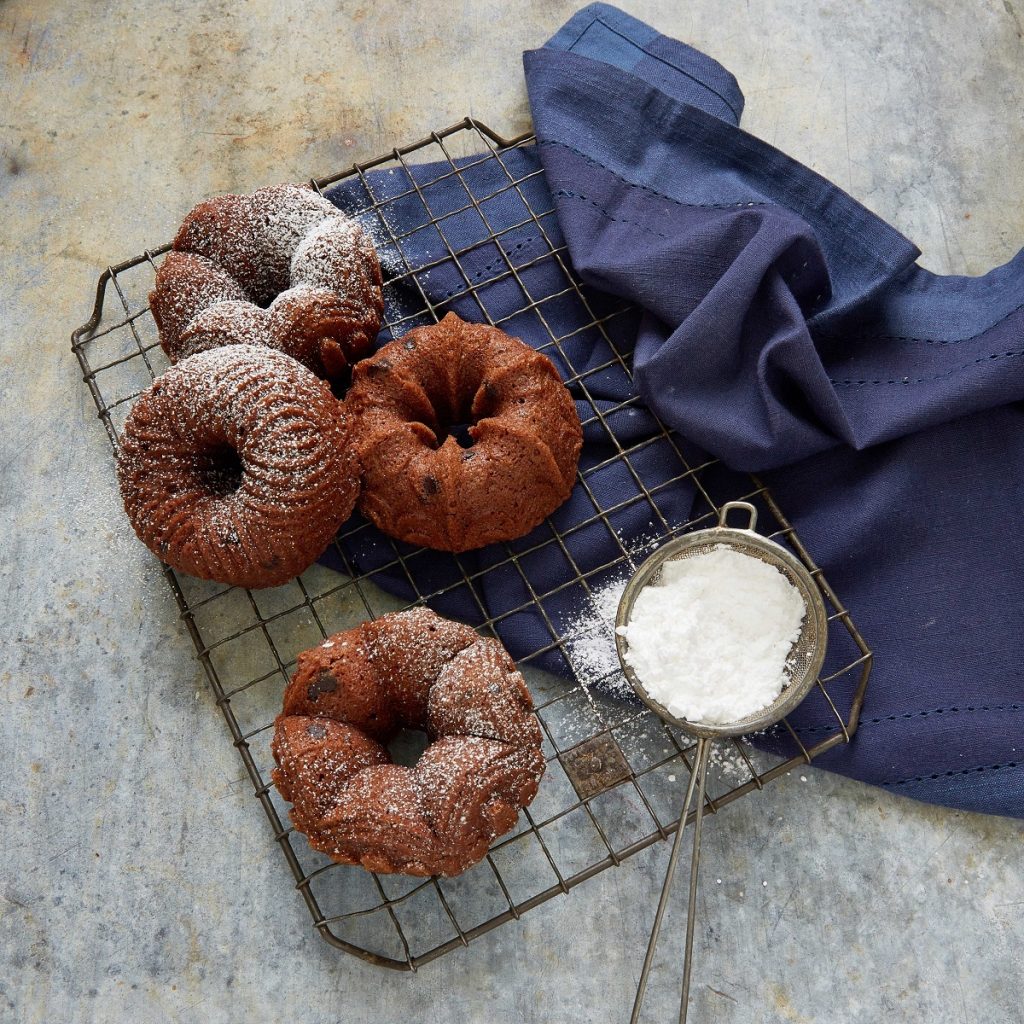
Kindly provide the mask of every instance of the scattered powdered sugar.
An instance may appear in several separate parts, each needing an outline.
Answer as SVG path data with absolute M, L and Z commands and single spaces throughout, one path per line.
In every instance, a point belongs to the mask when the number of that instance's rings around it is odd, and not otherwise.
M 614 578 L 593 589 L 586 605 L 565 622 L 563 632 L 563 648 L 580 683 L 587 687 L 595 687 L 617 697 L 633 696 L 633 689 L 622 674 L 615 641 L 615 621 L 620 600 L 628 579 L 627 575 Z M 628 560 L 627 572 L 631 572 L 666 538 L 657 532 L 626 536 L 624 532 L 616 530 L 619 543 Z
M 692 721 L 722 724 L 738 721 L 773 702 L 787 682 L 787 662 L 807 611 L 799 593 L 779 570 L 756 558 L 739 553 L 721 544 L 705 552 L 664 564 L 659 582 L 643 588 L 636 600 L 629 623 L 618 631 L 628 640 L 627 660 L 651 696 L 661 702 L 672 715 Z
M 664 535 L 654 530 L 637 535 L 631 534 L 625 534 L 623 530 L 617 529 L 616 534 L 623 551 L 627 553 L 634 567 L 646 558 L 657 547 L 667 539 Z
M 97 589 L 106 588 L 109 580 L 125 581 L 125 569 L 132 569 L 135 579 L 118 589 L 135 593 L 147 609 L 153 594 L 165 595 L 167 587 L 158 585 L 163 574 L 161 564 L 147 555 L 132 531 L 124 527 L 123 503 L 117 488 L 112 482 L 107 464 L 83 463 L 77 478 L 75 500 L 61 503 L 61 531 L 55 534 L 54 541 L 79 546 L 80 541 L 87 539 L 96 569 L 94 581 L 88 584 Z
M 408 272 L 409 268 L 390 229 L 383 221 L 382 214 L 371 210 L 347 215 L 361 228 L 376 251 L 381 266 L 387 275 L 396 277 Z M 416 275 L 422 280 L 426 279 L 426 274 Z
M 751 768 L 736 747 L 730 743 L 714 743 L 709 750 L 709 764 L 711 768 L 712 774 L 717 774 L 722 781 L 735 785 L 748 781 L 752 776 Z
M 566 623 L 563 647 L 579 682 L 586 687 L 595 686 L 618 697 L 633 692 L 621 672 L 615 644 L 615 621 L 618 605 L 626 585 L 626 578 L 618 578 L 593 591 L 588 607 L 580 611 Z

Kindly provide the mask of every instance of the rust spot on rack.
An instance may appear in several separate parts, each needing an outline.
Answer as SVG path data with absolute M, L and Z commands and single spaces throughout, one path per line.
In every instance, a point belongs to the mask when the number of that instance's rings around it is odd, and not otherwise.
M 587 799 L 613 787 L 630 777 L 629 766 L 611 735 L 600 735 L 574 748 L 562 757 L 562 762 L 568 776 L 581 799 Z

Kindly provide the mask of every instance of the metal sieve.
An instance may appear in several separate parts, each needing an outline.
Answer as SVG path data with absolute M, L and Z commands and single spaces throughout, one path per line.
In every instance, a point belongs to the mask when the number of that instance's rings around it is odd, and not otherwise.
M 664 720 L 696 738 L 694 761 L 629 1024 L 638 1022 L 649 975 L 682 844 L 681 839 L 694 795 L 696 800 L 679 1022 L 685 1024 L 687 1015 L 707 769 L 711 745 L 715 738 L 740 736 L 772 726 L 801 703 L 815 683 L 824 659 L 827 641 L 827 617 L 821 593 L 808 569 L 785 547 L 755 532 L 758 511 L 750 502 L 736 501 L 723 504 L 717 526 L 687 534 L 663 545 L 644 561 L 626 586 L 617 609 L 615 642 L 623 672 L 640 699 Z M 787 664 L 789 681 L 773 703 L 738 721 L 721 724 L 694 722 L 673 716 L 660 702 L 651 696 L 626 659 L 629 644 L 617 629 L 628 625 L 636 599 L 644 588 L 659 582 L 665 563 L 704 553 L 724 545 L 741 554 L 758 559 L 778 569 L 799 592 L 807 612 Z M 749 514 L 746 528 L 739 529 L 726 526 L 727 514 L 736 508 Z

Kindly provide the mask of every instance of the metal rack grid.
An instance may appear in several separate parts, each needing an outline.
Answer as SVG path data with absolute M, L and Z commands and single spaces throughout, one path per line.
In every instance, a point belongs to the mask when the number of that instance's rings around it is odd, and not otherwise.
M 389 558 L 367 573 L 353 564 L 346 540 L 373 527 L 357 519 L 344 526 L 334 547 L 348 575 L 316 565 L 285 587 L 253 592 L 196 580 L 163 568 L 251 784 L 319 932 L 329 943 L 372 964 L 402 970 L 415 969 L 548 901 L 669 836 L 678 828 L 678 797 L 692 762 L 692 743 L 647 710 L 609 696 L 598 679 L 572 680 L 533 669 L 542 657 L 559 651 L 572 666 L 572 636 L 563 636 L 545 607 L 548 598 L 572 586 L 592 600 L 595 582 L 614 570 L 631 571 L 643 555 L 619 533 L 589 488 L 602 463 L 581 470 L 578 483 L 594 500 L 594 517 L 572 529 L 603 523 L 617 543 L 615 557 L 601 566 L 581 568 L 573 557 L 567 533 L 550 522 L 530 535 L 529 545 L 505 545 L 496 560 L 476 570 L 452 555 L 453 583 L 424 594 L 409 567 L 418 552 L 381 536 Z M 505 618 L 528 609 L 539 613 L 551 638 L 519 662 L 531 688 L 545 736 L 546 772 L 536 801 L 479 865 L 454 880 L 379 876 L 328 861 L 285 824 L 288 811 L 269 781 L 271 726 L 297 653 L 337 631 L 390 610 L 435 602 L 461 587 L 479 609 L 478 628 L 493 633 Z M 431 211 L 415 169 L 428 162 L 435 169 L 428 184 L 457 179 L 486 163 L 501 175 L 497 194 L 513 190 L 528 209 L 526 223 L 543 243 L 540 252 L 518 262 L 510 253 L 511 228 L 489 231 L 485 242 L 501 261 L 498 272 L 481 283 L 463 265 L 472 253 L 447 243 L 438 263 L 458 269 L 465 286 L 445 301 L 472 295 L 486 319 L 500 326 L 512 318 L 489 315 L 486 290 L 503 281 L 515 281 L 525 299 L 514 314 L 533 313 L 550 340 L 540 348 L 561 359 L 571 389 L 587 398 L 591 376 L 613 366 L 629 374 L 629 355 L 614 342 L 614 321 L 630 312 L 589 291 L 575 279 L 550 209 L 536 210 L 526 200 L 527 177 L 509 171 L 509 153 L 532 142 L 529 134 L 506 141 L 478 121 L 467 119 L 410 145 L 311 184 L 318 189 L 358 181 L 368 201 L 350 213 L 374 218 L 385 232 L 382 242 L 400 254 L 403 237 L 387 217 L 388 206 L 414 195 Z M 850 738 L 857 724 L 871 667 L 871 654 L 847 612 L 769 492 L 755 477 L 725 496 L 714 494 L 715 462 L 688 462 L 682 441 L 663 428 L 655 439 L 675 464 L 656 486 L 646 486 L 635 465 L 644 443 L 622 448 L 597 405 L 594 412 L 614 451 L 611 459 L 631 475 L 649 517 L 654 542 L 714 523 L 721 503 L 740 497 L 756 502 L 773 538 L 793 548 L 821 588 L 829 615 L 831 664 L 808 699 L 822 702 L 832 726 L 815 729 L 815 743 L 805 742 L 787 721 L 774 739 L 793 753 L 769 755 L 740 738 L 710 779 L 705 811 L 712 812 Z M 167 366 L 145 298 L 166 245 L 106 269 L 99 279 L 92 317 L 71 336 L 73 349 L 113 447 L 133 399 Z M 423 288 L 423 271 L 404 260 L 386 267 L 386 337 L 394 337 L 447 311 Z M 568 334 L 558 334 L 545 319 L 544 302 L 565 295 L 586 315 L 575 331 L 595 332 L 609 349 L 606 364 L 577 372 L 566 352 Z M 523 605 L 493 614 L 482 591 L 488 575 L 502 568 L 520 576 L 530 595 Z M 550 553 L 568 561 L 574 576 L 548 592 L 536 593 L 523 560 Z M 565 290 L 534 300 L 525 281 L 530 268 L 542 265 L 561 274 Z M 693 510 L 683 521 L 666 515 L 664 497 L 683 485 L 697 492 Z M 386 198 L 375 197 L 370 175 L 387 168 L 400 169 L 408 186 Z M 468 187 L 466 205 L 428 218 L 443 240 L 445 221 L 473 208 L 487 225 L 487 212 Z M 382 568 L 405 577 L 410 597 L 396 597 L 375 585 Z

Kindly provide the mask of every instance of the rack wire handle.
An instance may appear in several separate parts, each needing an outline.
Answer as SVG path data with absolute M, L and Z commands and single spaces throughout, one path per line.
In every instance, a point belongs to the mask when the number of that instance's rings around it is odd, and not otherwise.
M 691 972 L 694 928 L 707 768 L 712 738 L 702 736 L 697 738 L 695 763 L 687 789 L 646 954 L 629 1023 L 638 1024 L 649 976 L 682 845 L 682 838 L 693 797 L 697 793 L 690 875 L 683 974 L 679 1019 L 680 1024 L 686 1023 Z

